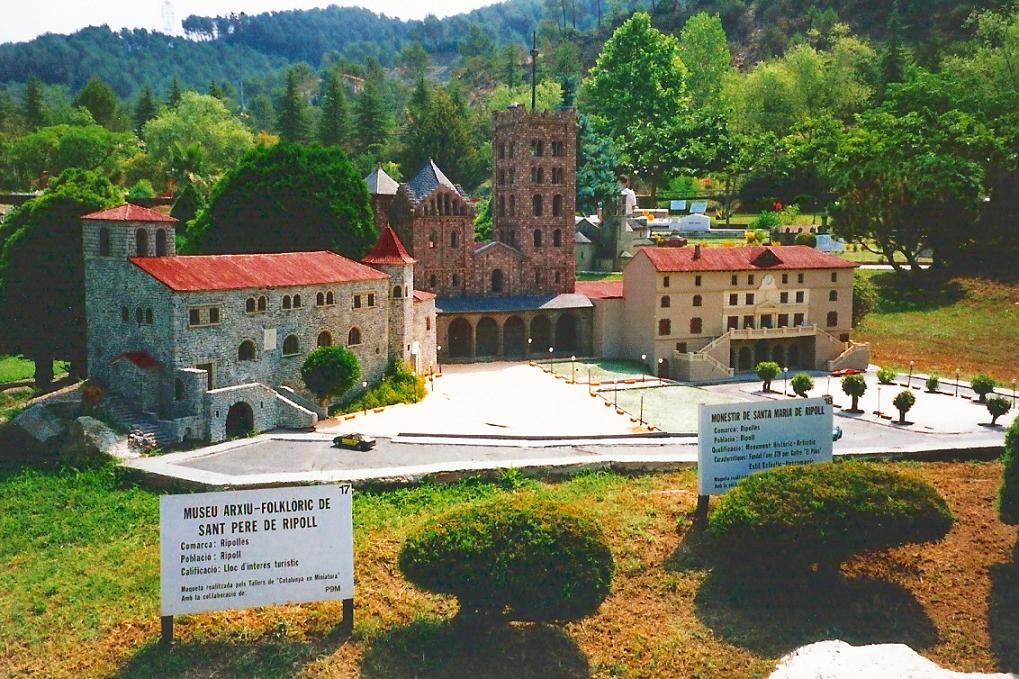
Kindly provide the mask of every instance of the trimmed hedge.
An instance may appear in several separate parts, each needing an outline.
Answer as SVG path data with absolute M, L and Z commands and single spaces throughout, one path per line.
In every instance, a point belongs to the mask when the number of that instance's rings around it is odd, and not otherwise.
M 856 552 L 887 548 L 909 543 L 935 541 L 943 537 L 952 526 L 953 520 L 946 502 L 930 485 L 877 465 L 862 463 L 823 464 L 780 467 L 747 477 L 727 493 L 709 518 L 708 529 L 724 559 L 737 563 L 774 563 L 803 567 L 813 564 L 834 567 Z
M 1002 521 L 1007 524 L 1019 525 L 1019 418 L 1017 418 L 1008 429 L 1005 439 L 1005 450 L 1003 458 L 1004 466 L 1003 482 L 999 494 L 999 514 Z
M 886 367 L 882 367 L 877 370 L 876 375 L 881 385 L 889 385 L 893 383 L 897 374 L 893 369 Z
M 428 591 L 457 596 L 463 614 L 505 615 L 511 619 L 529 621 L 575 620 L 595 612 L 609 593 L 614 569 L 612 554 L 596 521 L 578 515 L 562 505 L 525 496 L 506 496 L 458 510 L 438 519 L 406 540 L 398 556 L 398 568 L 410 582 Z

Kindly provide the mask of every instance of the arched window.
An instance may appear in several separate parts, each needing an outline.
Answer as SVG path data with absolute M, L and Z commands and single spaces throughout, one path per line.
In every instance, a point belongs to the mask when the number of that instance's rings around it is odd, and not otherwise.
M 316 295 L 316 306 L 325 306 L 325 294 L 322 292 L 318 292 Z
M 450 246 L 453 248 L 457 248 L 459 244 L 459 237 L 458 232 L 454 230 L 450 232 Z
M 282 301 L 282 309 L 292 309 L 292 301 L 290 295 L 284 295 Z
M 662 296 L 660 304 L 661 308 L 671 308 L 671 298 L 668 296 Z
M 102 227 L 99 232 L 99 256 L 107 257 L 111 255 L 111 246 L 110 233 L 108 228 Z
M 562 233 L 560 229 L 553 230 L 553 247 L 562 247 Z
M 249 340 L 245 340 L 239 345 L 238 352 L 238 361 L 255 361 L 256 347 L 253 341 Z
M 695 307 L 701 307 L 702 305 L 702 296 L 700 295 L 694 295 L 693 298 L 692 305 Z
M 332 345 L 332 338 L 330 333 L 326 331 L 322 331 L 317 338 L 317 347 L 327 347 Z
M 392 297 L 398 299 L 398 298 L 402 298 L 402 290 L 401 286 L 397 285 L 398 286 L 394 286 L 393 290 Z
M 142 324 L 144 321 L 144 313 L 143 309 L 139 307 L 136 311 L 135 317 L 138 324 Z
M 437 282 L 437 280 L 435 274 L 431 274 L 429 277 L 429 282 L 430 286 L 432 289 L 436 288 Z
M 435 248 L 436 238 L 434 230 L 429 232 L 428 237 L 428 248 Z
M 553 196 L 552 207 L 552 213 L 554 217 L 562 216 L 562 196 L 557 194 L 558 195 Z
M 167 243 L 167 234 L 165 229 L 158 229 L 156 233 L 156 256 L 161 257 L 167 256 L 168 252 Z
M 335 302 L 335 297 L 333 292 L 331 291 L 327 291 L 326 296 L 326 304 L 329 305 L 333 305 Z
M 498 159 L 505 159 L 505 154 L 506 148 L 504 142 L 500 142 L 498 145 Z
M 832 312 L 828 312 L 827 317 L 827 327 L 834 327 L 838 325 L 838 313 L 833 311 Z
M 515 195 L 511 195 L 509 199 L 509 214 L 511 217 L 516 215 L 516 204 Z
M 348 346 L 359 346 L 362 342 L 361 331 L 357 326 L 351 328 L 348 334 Z
M 540 229 L 535 229 L 533 233 L 533 246 L 536 248 L 542 247 L 542 233 Z
M 543 216 L 543 201 L 542 196 L 537 194 L 532 197 L 532 208 L 533 216 Z
M 838 299 L 838 292 L 835 290 L 831 290 L 829 294 L 829 301 L 832 302 L 836 302 Z
M 658 332 L 659 336 L 666 336 L 671 335 L 671 319 L 660 319 L 658 323 Z
M 282 351 L 284 356 L 290 356 L 298 354 L 300 350 L 299 340 L 296 335 L 289 335 L 284 339 Z
M 123 306 L 121 310 L 121 317 L 123 322 L 130 322 L 130 312 L 127 306 Z
M 456 288 L 460 286 L 460 280 L 459 275 L 454 273 L 453 275 L 452 273 L 452 287 Z
M 496 269 L 492 271 L 490 285 L 492 293 L 501 293 L 503 290 L 503 273 L 501 269 Z
M 263 312 L 267 311 L 268 300 L 266 296 L 259 296 L 257 307 L 258 311 Z
M 295 294 L 293 297 L 293 308 L 298 309 L 296 308 L 300 308 L 302 304 L 300 295 Z
M 154 321 L 154 316 L 152 308 L 148 308 L 145 312 L 145 323 L 151 325 Z
M 501 186 L 505 184 L 505 171 L 501 169 L 497 173 L 497 184 Z
M 500 217 L 506 217 L 506 205 L 504 196 L 500 196 L 499 199 L 498 209 L 498 213 Z
M 695 317 L 690 319 L 690 334 L 700 334 L 702 331 L 702 319 L 698 317 Z
M 174 386 L 174 397 L 176 401 L 184 400 L 186 394 L 186 390 L 184 382 L 180 378 L 175 379 Z
M 148 256 L 148 232 L 144 229 L 138 229 L 136 232 L 136 255 L 140 257 Z
M 536 286 L 540 285 L 540 270 L 535 270 L 534 273 L 534 285 Z
M 256 300 L 253 298 L 247 298 L 245 304 L 245 311 L 248 313 L 254 313 L 256 310 Z

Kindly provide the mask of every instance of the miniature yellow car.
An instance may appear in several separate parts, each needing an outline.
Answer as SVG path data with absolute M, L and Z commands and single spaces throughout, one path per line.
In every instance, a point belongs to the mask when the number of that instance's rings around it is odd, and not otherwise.
M 362 451 L 368 451 L 375 447 L 376 441 L 373 437 L 357 433 L 351 433 L 338 436 L 333 439 L 333 445 L 337 447 Z

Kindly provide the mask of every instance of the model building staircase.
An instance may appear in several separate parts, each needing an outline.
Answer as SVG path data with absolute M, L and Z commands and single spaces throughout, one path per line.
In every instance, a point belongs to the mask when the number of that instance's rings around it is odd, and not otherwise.
M 173 436 L 165 430 L 155 416 L 141 411 L 134 407 L 126 399 L 114 394 L 108 394 L 101 400 L 101 407 L 108 416 L 129 432 L 137 431 L 154 437 L 158 445 L 165 450 L 175 443 Z

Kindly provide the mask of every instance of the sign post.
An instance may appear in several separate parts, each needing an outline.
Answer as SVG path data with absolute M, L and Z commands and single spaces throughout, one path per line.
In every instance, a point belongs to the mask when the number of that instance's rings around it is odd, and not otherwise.
M 343 600 L 343 629 L 353 629 L 353 544 L 351 487 L 345 484 L 164 496 L 160 498 L 161 614 L 161 645 L 172 646 L 174 615 L 281 604 L 331 600 Z
M 833 406 L 823 398 L 789 400 L 771 400 L 699 406 L 698 451 L 698 516 L 706 516 L 709 496 L 723 494 L 744 478 L 754 473 L 785 465 L 831 462 L 833 453 L 832 431 L 833 425 Z

